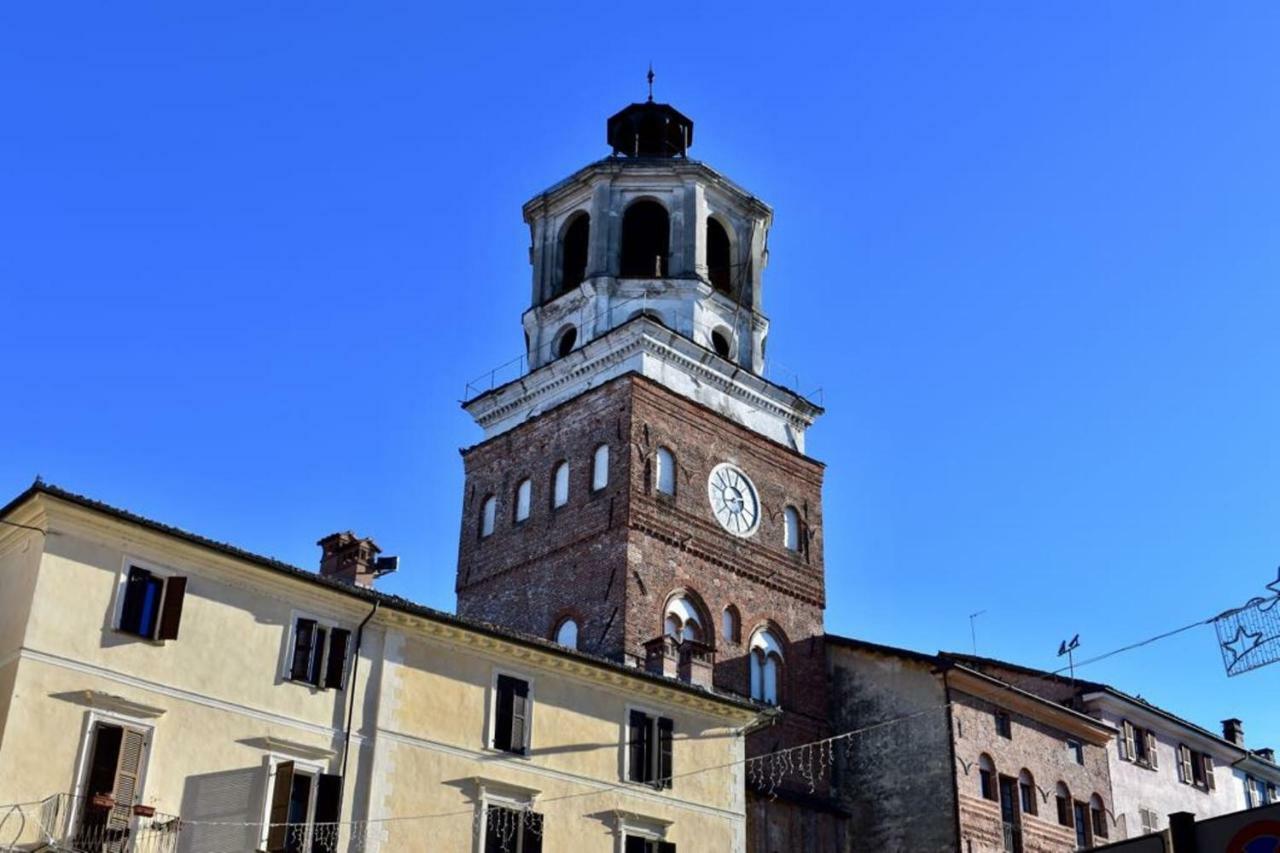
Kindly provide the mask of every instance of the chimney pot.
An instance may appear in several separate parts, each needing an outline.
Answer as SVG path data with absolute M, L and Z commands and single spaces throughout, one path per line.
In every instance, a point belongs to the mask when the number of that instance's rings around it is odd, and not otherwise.
M 381 550 L 371 538 L 360 538 L 350 531 L 331 534 L 316 542 L 322 549 L 320 575 L 370 589 L 376 576 L 375 563 Z
M 1233 718 L 1222 721 L 1223 738 L 1238 746 L 1244 746 L 1244 738 L 1243 725 L 1241 720 Z
M 1259 757 L 1274 764 L 1275 762 L 1275 754 L 1274 749 L 1267 747 L 1256 750 L 1255 754 Z

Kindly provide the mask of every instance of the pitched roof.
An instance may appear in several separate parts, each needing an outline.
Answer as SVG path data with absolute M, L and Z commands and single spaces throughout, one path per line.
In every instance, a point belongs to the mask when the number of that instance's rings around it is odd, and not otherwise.
M 406 598 L 350 584 L 259 554 L 124 510 L 37 479 L 33 484 L 0 509 L 0 520 L 36 496 L 47 496 L 166 535 L 301 581 L 326 588 L 333 592 L 403 613 L 531 647 L 556 655 L 619 671 L 629 676 L 662 684 L 667 687 L 742 708 L 765 712 L 767 708 L 740 695 L 709 689 L 626 665 L 605 657 L 565 647 L 547 639 L 515 631 L 487 622 L 463 617 L 423 605 Z

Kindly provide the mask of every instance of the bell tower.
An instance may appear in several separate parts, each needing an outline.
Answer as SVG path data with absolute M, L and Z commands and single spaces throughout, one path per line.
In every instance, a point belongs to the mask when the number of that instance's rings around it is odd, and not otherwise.
M 823 614 L 822 465 L 805 454 L 805 432 L 822 410 L 794 390 L 767 379 L 765 349 L 770 324 L 763 311 L 763 282 L 772 212 L 768 205 L 707 165 L 689 158 L 694 123 L 675 108 L 650 100 L 625 107 L 606 121 L 609 153 L 529 200 L 522 209 L 531 233 L 532 297 L 523 317 L 527 371 L 462 403 L 485 432 L 482 442 L 462 452 L 466 475 L 456 588 L 459 613 L 783 708 L 782 722 L 751 738 L 747 750 L 759 752 L 818 739 L 827 733 Z

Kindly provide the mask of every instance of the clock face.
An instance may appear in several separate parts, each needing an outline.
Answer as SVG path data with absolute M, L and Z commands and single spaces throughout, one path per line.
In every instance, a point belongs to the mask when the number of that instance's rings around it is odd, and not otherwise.
M 728 463 L 723 463 L 713 468 L 708 481 L 709 497 L 713 513 L 721 525 L 729 532 L 737 536 L 748 537 L 756 532 L 760 518 L 760 505 L 755 487 L 743 472 L 735 466 Z

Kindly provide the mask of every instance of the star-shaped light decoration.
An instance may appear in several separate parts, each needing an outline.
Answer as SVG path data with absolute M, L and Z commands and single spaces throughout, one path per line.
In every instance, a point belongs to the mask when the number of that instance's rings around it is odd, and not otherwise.
M 1280 567 L 1277 570 L 1277 579 L 1265 587 L 1274 594 L 1271 600 L 1258 608 L 1262 611 L 1268 611 L 1275 606 L 1280 599 Z
M 1262 632 L 1254 633 L 1247 632 L 1243 626 L 1238 626 L 1235 636 L 1231 641 L 1222 643 L 1222 647 L 1233 656 L 1229 667 L 1233 669 L 1241 659 L 1264 642 Z

